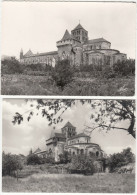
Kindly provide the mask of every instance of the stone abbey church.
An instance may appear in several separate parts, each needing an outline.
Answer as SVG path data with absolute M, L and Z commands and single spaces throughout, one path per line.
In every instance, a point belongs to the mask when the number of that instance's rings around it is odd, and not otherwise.
M 72 66 L 89 65 L 107 65 L 111 66 L 115 63 L 119 61 L 122 61 L 127 59 L 127 55 L 123 53 L 121 53 L 117 50 L 115 49 L 111 49 L 111 43 L 103 38 L 91 39 L 88 38 L 88 31 L 84 29 L 81 25 L 82 24 L 78 24 L 71 32 L 71 34 L 66 30 L 62 39 L 56 42 L 56 45 L 58 50 L 44 53 L 41 53 L 33 54 L 31 50 L 28 51 L 24 56 L 23 51 L 24 50 L 21 50 L 20 55 L 20 62 L 25 65 L 30 64 L 38 64 L 40 63 L 44 65 L 49 65 L 53 67 L 55 66 L 58 60 L 69 59 Z
M 91 142 L 91 137 L 87 135 L 84 133 L 77 134 L 76 129 L 70 122 L 67 122 L 63 128 L 61 128 L 61 133 L 53 132 L 51 134 L 50 138 L 46 140 L 46 150 L 42 151 L 38 148 L 35 152 L 32 153 L 39 155 L 38 156 L 44 157 L 48 157 L 47 158 L 52 156 L 55 160 L 57 163 L 59 160 L 59 155 L 63 153 L 63 151 L 67 151 L 71 154 L 69 155 L 76 155 L 80 154 L 93 155 L 93 152 L 96 157 L 105 157 L 105 153 L 104 152 L 98 144 L 94 143 Z

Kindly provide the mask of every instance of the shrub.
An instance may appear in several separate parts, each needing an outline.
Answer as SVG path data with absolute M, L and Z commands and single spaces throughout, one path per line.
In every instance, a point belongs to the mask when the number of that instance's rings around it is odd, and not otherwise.
M 72 81 L 73 75 L 73 71 L 69 60 L 61 60 L 63 61 L 58 61 L 57 65 L 55 67 L 52 71 L 52 75 L 51 73 L 52 78 L 55 82 L 57 86 L 61 88 L 61 90 L 63 90 L 65 85 L 66 85 Z
M 24 66 L 24 70 L 25 72 L 30 71 L 41 71 L 45 72 L 50 71 L 53 69 L 52 66 L 46 64 L 36 63 L 38 64 L 34 64 L 22 65 Z
M 102 76 L 101 74 L 102 77 L 108 79 L 117 77 L 116 76 L 116 75 L 112 68 L 109 66 L 105 66 L 102 71 Z
M 1 65 L 1 70 L 2 74 L 11 74 L 22 73 L 23 72 L 23 68 L 19 61 L 15 58 L 13 57 L 9 58 L 11 59 L 6 59 L 2 60 Z
M 55 159 L 51 156 L 48 157 L 43 159 L 43 161 L 44 163 L 55 164 Z
M 59 156 L 60 160 L 60 164 L 61 163 L 65 164 L 71 161 L 71 157 L 68 151 L 64 151 L 62 155 L 61 153 Z
M 129 59 L 128 59 L 124 61 L 119 61 L 116 63 L 115 63 L 113 68 L 115 72 L 116 73 L 122 75 L 122 76 L 133 75 L 135 74 L 135 60 Z
M 42 158 L 35 154 L 29 154 L 27 157 L 27 165 L 31 165 L 42 164 L 43 162 L 42 163 Z
M 69 163 L 68 171 L 71 173 L 76 173 L 89 174 L 93 174 L 95 172 L 95 168 L 93 162 L 94 162 L 93 159 L 88 156 L 83 154 L 84 155 L 79 155 L 73 156 L 73 157 L 70 164 Z
M 23 167 L 21 162 L 18 156 L 17 155 L 5 154 L 3 151 L 2 160 L 2 173 L 3 177 L 5 175 L 10 175 L 10 176 L 14 174 L 15 171 L 22 170 Z
M 110 168 L 110 172 L 113 172 L 115 169 L 124 165 L 127 165 L 129 163 L 135 162 L 134 154 L 132 153 L 130 148 L 128 148 L 124 150 L 120 153 L 118 153 L 111 155 L 109 159 L 108 158 L 109 162 L 108 163 Z

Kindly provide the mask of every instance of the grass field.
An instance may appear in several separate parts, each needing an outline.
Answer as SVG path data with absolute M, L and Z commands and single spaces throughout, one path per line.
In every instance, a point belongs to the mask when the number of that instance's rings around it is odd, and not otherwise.
M 134 76 L 118 78 L 114 78 L 110 79 L 90 77 L 86 78 L 80 77 L 75 77 L 73 81 L 65 87 L 63 91 L 62 91 L 51 81 L 50 77 L 46 76 L 23 75 L 22 74 L 14 75 L 4 74 L 6 75 L 2 75 L 1 90 L 1 94 L 4 95 L 67 95 L 88 96 L 133 96 L 134 94 L 135 83 Z
M 135 191 L 135 174 L 127 174 L 109 173 L 95 174 L 92 176 L 77 175 L 71 174 L 42 174 L 38 173 L 40 174 L 34 174 L 28 177 L 21 179 L 18 180 L 18 181 L 14 178 L 7 176 L 3 177 L 2 182 L 2 186 L 3 192 L 60 192 L 64 193 L 67 192 L 74 193 L 72 192 L 79 193 L 130 193 L 134 193 Z

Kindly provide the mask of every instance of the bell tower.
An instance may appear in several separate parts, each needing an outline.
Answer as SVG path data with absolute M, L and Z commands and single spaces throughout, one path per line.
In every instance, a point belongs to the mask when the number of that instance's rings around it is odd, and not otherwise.
M 64 134 L 66 138 L 68 138 L 72 137 L 76 135 L 76 127 L 75 127 L 69 122 L 67 122 L 63 128 L 60 130 L 62 130 L 62 134 Z
M 71 34 L 74 36 L 72 37 L 76 37 L 74 38 L 82 43 L 86 42 L 88 39 L 88 31 L 87 31 L 82 27 L 80 23 L 71 31 Z

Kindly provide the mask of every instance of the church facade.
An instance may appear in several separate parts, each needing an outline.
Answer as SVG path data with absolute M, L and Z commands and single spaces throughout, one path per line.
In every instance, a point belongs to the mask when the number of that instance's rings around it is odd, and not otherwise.
M 74 155 L 85 154 L 91 156 L 94 154 L 97 157 L 105 157 L 105 153 L 104 152 L 98 144 L 94 143 L 91 142 L 91 137 L 87 135 L 84 133 L 77 134 L 76 129 L 70 122 L 67 122 L 63 128 L 61 128 L 61 133 L 53 132 L 52 133 L 49 139 L 46 140 L 46 150 L 42 151 L 38 148 L 34 153 L 42 157 L 53 157 L 56 162 L 57 162 L 60 160 L 59 155 L 63 153 L 63 151 L 68 151 L 70 155 Z
M 81 25 L 82 24 L 78 24 L 70 33 L 66 30 L 62 39 L 56 42 L 57 50 L 58 51 L 52 51 L 50 52 L 33 54 L 31 50 L 30 50 L 25 54 L 23 54 L 23 50 L 21 50 L 20 55 L 20 62 L 25 65 L 30 64 L 36 64 L 41 63 L 39 64 L 49 65 L 53 67 L 56 65 L 57 61 L 65 59 L 69 59 L 72 66 L 78 67 L 79 66 L 88 66 L 86 65 L 101 66 L 106 65 L 113 66 L 113 64 L 119 61 L 122 61 L 127 59 L 127 55 L 115 49 L 111 49 L 111 43 L 105 39 L 104 38 L 90 39 L 89 39 L 88 35 L 88 31 L 84 29 Z

